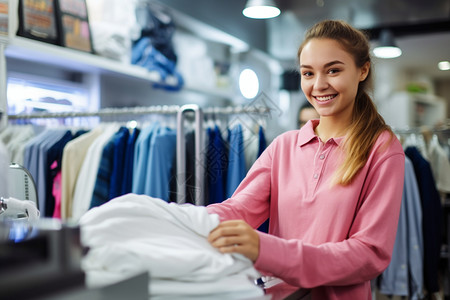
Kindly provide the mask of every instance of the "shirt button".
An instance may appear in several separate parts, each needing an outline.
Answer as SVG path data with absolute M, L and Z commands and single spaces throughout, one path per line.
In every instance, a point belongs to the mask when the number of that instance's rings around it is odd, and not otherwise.
M 317 174 L 315 174 L 313 175 L 314 179 L 316 179 L 320 176 Z
M 319 157 L 319 159 L 323 160 L 325 157 L 324 153 L 323 155 L 322 153 Z

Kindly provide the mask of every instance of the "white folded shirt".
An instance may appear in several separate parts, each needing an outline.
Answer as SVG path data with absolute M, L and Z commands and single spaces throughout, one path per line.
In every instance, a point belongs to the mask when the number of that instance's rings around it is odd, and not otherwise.
M 81 236 L 83 245 L 91 249 L 83 259 L 82 267 L 86 273 L 87 283 L 89 287 L 98 287 L 117 282 L 143 271 L 148 271 L 150 276 L 149 293 L 152 299 L 156 296 L 199 296 L 214 295 L 217 299 L 221 295 L 227 295 L 228 299 L 243 299 L 264 295 L 263 290 L 254 284 L 254 279 L 260 277 L 250 260 L 239 254 L 223 254 L 209 244 L 207 240 L 210 231 L 220 223 L 217 215 L 208 214 L 205 207 L 186 204 L 167 203 L 163 200 L 142 195 L 128 194 L 112 200 L 102 206 L 91 209 L 80 220 Z

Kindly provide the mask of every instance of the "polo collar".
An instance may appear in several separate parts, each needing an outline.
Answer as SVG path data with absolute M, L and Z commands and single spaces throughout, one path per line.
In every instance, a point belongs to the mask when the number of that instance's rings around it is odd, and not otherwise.
M 314 120 L 310 120 L 299 130 L 298 137 L 298 146 L 303 146 L 314 140 L 315 140 L 319 141 L 319 137 L 315 134 L 314 130 L 321 120 L 317 119 L 312 119 Z M 342 142 L 344 138 L 345 137 L 339 137 L 335 138 L 331 138 L 328 142 L 332 142 L 339 146 Z

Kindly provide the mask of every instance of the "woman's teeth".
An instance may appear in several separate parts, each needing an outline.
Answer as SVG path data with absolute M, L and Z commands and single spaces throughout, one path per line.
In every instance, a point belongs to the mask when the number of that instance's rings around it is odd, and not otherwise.
M 331 95 L 327 96 L 316 96 L 315 98 L 319 101 L 326 101 L 331 99 L 335 97 L 335 95 Z

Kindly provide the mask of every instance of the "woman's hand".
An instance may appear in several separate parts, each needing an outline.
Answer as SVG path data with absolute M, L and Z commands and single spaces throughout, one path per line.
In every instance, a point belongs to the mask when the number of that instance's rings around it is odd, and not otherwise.
M 223 253 L 239 253 L 247 257 L 253 262 L 255 262 L 259 254 L 259 236 L 256 231 L 244 221 L 239 220 L 222 221 L 209 235 L 208 240 L 212 246 L 216 248 Z

